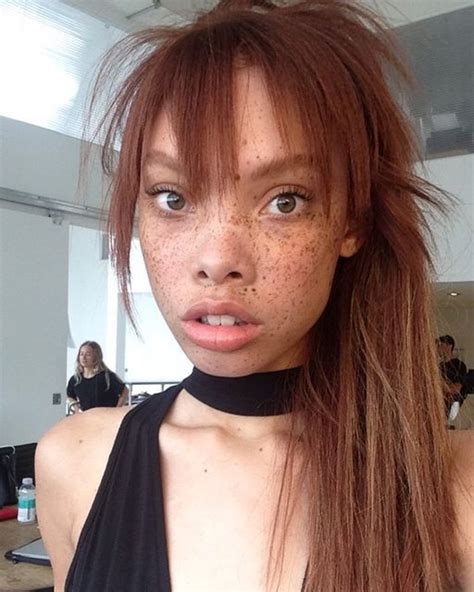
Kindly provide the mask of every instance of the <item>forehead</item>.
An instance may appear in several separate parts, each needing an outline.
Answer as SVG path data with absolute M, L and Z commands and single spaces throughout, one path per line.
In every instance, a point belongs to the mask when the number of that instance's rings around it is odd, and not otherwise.
M 235 70 L 233 99 L 234 109 L 234 125 L 238 162 L 239 175 L 245 174 L 246 170 L 257 162 L 274 160 L 290 155 L 304 155 L 309 153 L 300 127 L 295 121 L 288 128 L 290 135 L 286 142 L 274 113 L 271 100 L 267 90 L 264 78 L 257 68 L 247 67 Z M 174 159 L 179 160 L 177 145 L 173 129 L 173 123 L 168 112 L 165 110 L 160 113 L 151 129 L 145 152 L 162 151 Z
M 80 353 L 91 353 L 93 352 L 93 348 L 90 346 L 82 346 L 80 350 Z

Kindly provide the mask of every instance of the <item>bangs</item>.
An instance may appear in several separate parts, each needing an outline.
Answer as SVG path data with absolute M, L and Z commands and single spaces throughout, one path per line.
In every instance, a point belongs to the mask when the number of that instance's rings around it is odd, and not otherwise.
M 250 13 L 250 19 L 241 17 L 238 22 L 223 22 L 185 38 L 179 48 L 179 66 L 173 69 L 168 66 L 165 70 L 172 71 L 162 105 L 154 114 L 155 120 L 163 108 L 168 114 L 174 130 L 177 148 L 185 179 L 199 193 L 210 191 L 210 184 L 221 190 L 239 176 L 237 148 L 240 122 L 236 119 L 236 78 L 239 72 L 248 68 L 254 69 L 262 75 L 284 147 L 289 156 L 295 155 L 295 141 L 303 139 L 304 155 L 315 168 L 323 184 L 324 194 L 328 193 L 330 175 L 332 146 L 340 147 L 341 142 L 328 106 L 331 102 L 322 100 L 324 85 L 314 88 L 315 93 L 309 102 L 307 90 L 301 81 L 313 75 L 298 69 L 296 56 L 291 56 L 282 39 L 275 38 L 278 31 L 270 31 L 267 22 L 258 23 L 258 14 Z M 150 131 L 152 122 L 148 122 L 146 136 Z M 271 34 L 273 38 L 271 44 L 266 36 Z
M 164 110 L 170 114 L 185 178 L 198 192 L 208 190 L 211 179 L 222 187 L 237 175 L 236 134 L 234 95 L 236 68 L 255 67 L 262 73 L 284 144 L 290 154 L 294 130 L 299 129 L 305 141 L 307 154 L 317 170 L 327 197 L 330 180 L 331 155 L 336 148 L 348 163 L 349 193 L 349 213 L 356 219 L 369 208 L 371 165 L 376 164 L 379 150 L 377 113 L 394 111 L 379 103 L 387 100 L 387 93 L 380 94 L 380 81 L 383 77 L 381 61 L 389 61 L 390 55 L 373 30 L 382 31 L 374 17 L 344 3 L 308 2 L 298 6 L 266 11 L 215 9 L 190 26 L 179 29 L 154 29 L 143 32 L 124 48 L 129 56 L 148 54 L 126 82 L 122 97 L 128 104 L 122 106 L 122 115 L 127 115 L 122 144 L 122 165 L 137 167 L 141 161 L 143 145 L 157 116 Z

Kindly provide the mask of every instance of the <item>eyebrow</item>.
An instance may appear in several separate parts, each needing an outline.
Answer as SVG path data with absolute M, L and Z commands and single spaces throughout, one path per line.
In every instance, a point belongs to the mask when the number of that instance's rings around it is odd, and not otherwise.
M 314 161 L 309 155 L 297 153 L 298 154 L 287 155 L 273 158 L 256 166 L 250 173 L 249 178 L 254 181 L 269 176 L 288 172 L 295 169 L 310 168 L 314 167 Z M 162 166 L 177 173 L 182 172 L 183 167 L 179 160 L 168 154 L 160 150 L 151 150 L 145 155 L 144 162 L 144 167 L 158 166 Z
M 150 150 L 145 156 L 143 161 L 144 167 L 147 167 L 155 165 L 163 166 L 171 170 L 178 172 L 182 170 L 182 166 L 179 161 L 170 155 L 160 150 Z
M 251 180 L 257 180 L 269 176 L 289 172 L 295 169 L 309 168 L 315 165 L 309 155 L 305 154 L 294 154 L 285 156 L 273 158 L 266 162 L 261 163 L 251 171 L 250 176 Z

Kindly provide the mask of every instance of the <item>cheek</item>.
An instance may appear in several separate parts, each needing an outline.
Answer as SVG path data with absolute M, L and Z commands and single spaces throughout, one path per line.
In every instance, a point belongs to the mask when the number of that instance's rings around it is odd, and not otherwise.
M 268 265 L 266 271 L 267 279 L 271 280 L 269 285 L 274 285 L 289 293 L 300 290 L 316 283 L 326 285 L 331 283 L 338 257 L 341 238 L 327 230 L 314 232 L 306 232 L 292 238 L 287 238 L 267 248 Z
M 304 233 L 297 237 L 291 238 L 280 244 L 274 244 L 268 255 L 267 264 L 261 267 L 262 289 L 265 293 L 264 297 L 268 310 L 278 311 L 278 324 L 288 326 L 290 319 L 292 330 L 299 331 L 303 326 L 307 328 L 315 322 L 322 312 L 328 299 L 338 258 L 340 239 L 328 230 Z

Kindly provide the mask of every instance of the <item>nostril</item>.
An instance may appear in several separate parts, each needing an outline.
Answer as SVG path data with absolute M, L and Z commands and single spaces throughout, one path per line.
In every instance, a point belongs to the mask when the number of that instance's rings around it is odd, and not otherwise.
M 198 278 L 201 279 L 207 279 L 208 277 L 208 276 L 204 271 L 200 271 L 198 274 Z
M 238 278 L 238 279 L 242 278 L 242 274 L 239 272 L 230 272 L 228 275 L 233 278 Z

